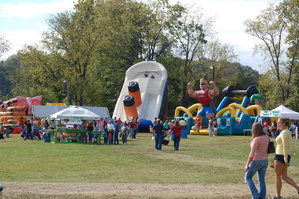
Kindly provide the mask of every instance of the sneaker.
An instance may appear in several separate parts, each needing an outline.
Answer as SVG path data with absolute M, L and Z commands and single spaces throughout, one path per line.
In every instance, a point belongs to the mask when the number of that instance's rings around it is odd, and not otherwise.
M 273 197 L 268 198 L 270 199 L 281 199 L 281 197 L 273 196 Z

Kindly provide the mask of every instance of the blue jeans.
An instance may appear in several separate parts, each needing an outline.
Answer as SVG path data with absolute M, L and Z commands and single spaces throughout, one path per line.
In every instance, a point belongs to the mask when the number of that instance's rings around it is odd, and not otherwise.
M 180 137 L 181 136 L 174 136 L 174 149 L 177 150 L 179 149 Z
M 155 149 L 157 150 L 161 150 L 162 149 L 162 145 L 163 137 L 164 137 L 163 133 L 157 133 L 155 136 Z
M 272 138 L 276 138 L 278 135 L 278 131 L 276 130 L 272 132 L 271 133 Z
M 108 144 L 113 144 L 113 139 L 108 139 Z
M 129 137 L 132 138 L 133 138 L 134 134 L 134 128 L 130 128 L 129 131 Z
M 132 137 L 134 139 L 136 139 L 136 134 L 137 136 L 138 129 L 134 129 L 134 131 Z
M 209 128 L 209 136 L 212 136 L 213 130 L 213 126 L 209 126 L 208 130 Z
M 260 197 L 263 199 L 265 199 L 266 195 L 266 185 L 265 180 L 266 170 L 268 165 L 268 161 L 267 159 L 265 160 L 255 160 L 250 163 L 249 168 L 245 175 L 245 180 L 248 185 L 252 195 L 252 199 L 256 199 Z M 259 193 L 252 179 L 254 175 L 257 171 L 258 175 L 258 179 L 260 188 L 260 192 Z
M 119 144 L 119 139 L 118 138 L 119 132 L 114 131 L 113 134 L 113 144 Z
M 31 140 L 33 140 L 33 133 L 30 131 L 26 131 L 26 134 L 24 136 L 24 140 L 25 140 L 30 137 Z

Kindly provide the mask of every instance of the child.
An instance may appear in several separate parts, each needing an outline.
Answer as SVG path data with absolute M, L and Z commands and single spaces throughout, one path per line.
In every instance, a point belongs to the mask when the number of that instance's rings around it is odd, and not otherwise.
M 5 130 L 2 123 L 0 123 L 0 139 L 4 139 L 4 133 Z M 6 140 L 4 140 L 4 141 L 5 141 Z
M 106 130 L 103 134 L 104 142 L 104 144 L 107 144 L 108 138 L 108 132 Z
M 127 144 L 127 139 L 129 131 L 128 125 L 125 121 L 123 128 L 122 126 L 121 131 L 122 140 L 123 144 Z
M 114 144 L 112 143 L 113 141 L 113 135 L 110 131 L 108 134 L 108 144 Z
M 217 136 L 217 132 L 218 128 L 217 119 L 214 119 L 213 124 L 213 136 Z
M 152 136 L 152 140 L 154 140 L 155 136 L 153 134 L 153 127 L 151 126 L 149 126 L 149 130 Z

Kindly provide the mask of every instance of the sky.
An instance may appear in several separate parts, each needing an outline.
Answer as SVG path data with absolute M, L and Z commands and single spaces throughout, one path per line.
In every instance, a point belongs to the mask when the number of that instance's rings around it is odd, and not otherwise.
M 235 54 L 239 56 L 239 62 L 243 65 L 251 66 L 255 70 L 262 71 L 263 59 L 260 55 L 252 56 L 254 44 L 259 41 L 245 32 L 245 27 L 243 24 L 246 19 L 254 20 L 262 11 L 268 7 L 270 1 L 266 0 L 170 0 L 171 3 L 180 2 L 184 5 L 193 5 L 202 8 L 205 15 L 213 17 L 216 19 L 214 29 L 217 33 L 217 37 L 221 40 L 222 43 L 231 45 L 234 49 Z M 42 32 L 47 30 L 46 19 L 52 14 L 72 9 L 74 4 L 78 0 L 0 0 L 0 35 L 4 37 L 11 42 L 11 50 L 2 57 L 2 60 L 22 49 L 24 45 L 33 45 L 42 39 Z M 280 2 L 280 0 L 273 0 L 270 2 Z

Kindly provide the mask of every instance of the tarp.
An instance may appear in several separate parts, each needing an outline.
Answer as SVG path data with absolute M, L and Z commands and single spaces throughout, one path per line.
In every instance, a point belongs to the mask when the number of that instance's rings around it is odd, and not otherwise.
M 69 108 L 68 106 L 33 106 L 33 115 L 34 117 L 38 117 L 42 118 L 49 117 L 55 113 L 62 110 Z M 110 118 L 110 115 L 108 110 L 107 107 L 94 107 L 82 106 L 82 108 L 84 108 L 102 117 L 103 118 Z
M 52 118 L 69 119 L 74 119 L 91 120 L 100 120 L 101 116 L 94 113 L 95 112 L 89 111 L 89 110 L 82 107 L 76 106 L 72 106 L 74 107 L 69 107 L 51 115 L 50 117 Z
M 281 105 L 276 108 L 272 110 L 262 110 L 261 113 L 261 117 L 281 117 L 286 118 L 295 119 L 299 120 L 299 113 L 288 108 L 283 105 Z
M 64 109 L 69 108 L 66 106 L 33 106 L 33 117 L 37 117 L 42 118 L 49 117 L 53 114 Z

